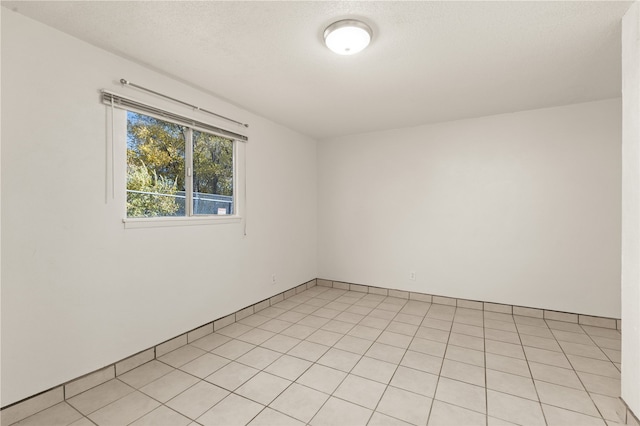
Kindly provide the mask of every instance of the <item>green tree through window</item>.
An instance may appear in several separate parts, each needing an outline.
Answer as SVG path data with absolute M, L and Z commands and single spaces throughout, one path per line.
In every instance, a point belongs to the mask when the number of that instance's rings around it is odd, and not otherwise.
M 182 216 L 190 214 L 196 215 L 211 214 L 233 214 L 233 140 L 200 131 L 134 112 L 127 111 L 127 217 Z M 192 144 L 192 167 L 188 164 L 187 153 L 187 143 Z M 192 208 L 187 210 L 185 202 L 190 196 L 193 201 Z M 188 183 L 193 182 L 193 194 L 187 194 Z M 193 178 L 184 172 L 189 169 L 193 170 Z

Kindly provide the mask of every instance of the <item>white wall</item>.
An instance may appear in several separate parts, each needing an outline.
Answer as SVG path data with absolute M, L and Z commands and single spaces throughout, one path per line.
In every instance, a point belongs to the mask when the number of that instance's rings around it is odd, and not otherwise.
M 141 66 L 101 50 L 5 9 L 2 19 L 2 406 L 89 372 L 255 302 L 316 277 L 317 224 L 316 215 L 316 146 L 315 141 Z M 105 201 L 105 177 L 107 110 L 99 101 L 99 90 L 104 88 L 141 99 L 145 95 L 117 84 L 122 77 L 251 124 L 247 148 L 248 236 L 244 239 L 242 224 L 123 230 L 123 188 L 117 188 L 117 199 Z M 271 273 L 277 273 L 278 283 L 271 286 Z M 120 168 L 117 182 L 122 182 L 124 168 Z
M 640 2 L 635 2 L 623 18 L 622 27 L 622 63 L 623 124 L 622 165 L 622 316 L 623 322 L 622 345 L 622 397 L 638 418 L 640 415 Z
M 620 318 L 620 202 L 621 99 L 602 101 L 331 139 L 318 142 L 319 277 L 350 282 L 447 296 Z M 409 281 L 409 271 L 416 271 L 416 281 Z

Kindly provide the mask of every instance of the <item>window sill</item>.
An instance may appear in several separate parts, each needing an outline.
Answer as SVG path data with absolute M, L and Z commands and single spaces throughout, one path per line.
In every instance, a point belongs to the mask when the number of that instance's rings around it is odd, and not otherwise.
M 240 223 L 242 218 L 238 216 L 230 216 L 209 216 L 199 217 L 195 216 L 187 217 L 160 217 L 138 218 L 127 218 L 123 219 L 125 229 L 144 228 L 169 227 L 183 226 L 212 225 L 236 223 Z

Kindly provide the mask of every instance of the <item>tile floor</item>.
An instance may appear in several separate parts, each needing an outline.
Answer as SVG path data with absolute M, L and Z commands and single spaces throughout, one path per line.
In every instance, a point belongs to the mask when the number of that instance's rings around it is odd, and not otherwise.
M 616 403 L 620 387 L 620 332 L 610 329 L 461 308 L 322 287 L 314 287 L 178 349 L 18 423 L 22 425 L 165 425 L 169 426 L 194 425 L 341 425 L 613 425 L 617 424 Z

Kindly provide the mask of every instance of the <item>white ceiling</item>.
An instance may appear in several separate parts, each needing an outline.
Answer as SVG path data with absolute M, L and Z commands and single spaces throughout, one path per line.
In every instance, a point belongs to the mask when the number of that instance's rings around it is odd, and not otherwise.
M 43 2 L 17 1 L 2 5 L 95 45 L 161 71 L 319 140 L 328 137 L 602 99 L 620 96 L 620 21 L 631 2 L 393 2 L 341 2 L 327 1 L 307 2 L 113 1 Z M 330 22 L 349 17 L 361 18 L 375 31 L 371 46 L 356 56 L 339 56 L 329 51 L 322 43 L 322 32 Z

